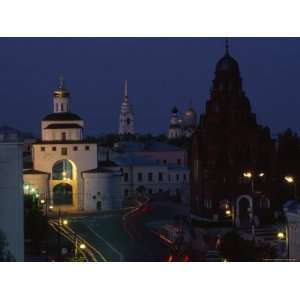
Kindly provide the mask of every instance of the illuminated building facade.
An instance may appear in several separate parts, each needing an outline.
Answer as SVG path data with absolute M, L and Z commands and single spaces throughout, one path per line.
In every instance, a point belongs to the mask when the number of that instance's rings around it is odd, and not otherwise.
M 98 161 L 97 149 L 98 145 L 95 141 L 90 141 L 84 138 L 84 121 L 76 114 L 70 112 L 70 93 L 65 87 L 63 79 L 61 79 L 60 85 L 53 93 L 53 113 L 44 117 L 41 123 L 42 140 L 33 144 L 32 151 L 32 160 L 33 164 L 32 168 L 25 169 L 23 173 L 25 186 L 30 186 L 35 188 L 41 197 L 45 198 L 47 202 L 55 207 L 59 207 L 65 210 L 77 210 L 92 211 L 115 208 L 119 208 L 121 204 L 121 195 L 120 186 L 121 174 L 118 167 L 114 164 L 109 165 L 107 161 L 104 162 Z

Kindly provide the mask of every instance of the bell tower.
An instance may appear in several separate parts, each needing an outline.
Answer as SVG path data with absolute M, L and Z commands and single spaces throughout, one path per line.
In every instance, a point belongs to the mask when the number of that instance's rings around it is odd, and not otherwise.
M 59 78 L 59 87 L 53 91 L 53 112 L 56 113 L 66 113 L 70 111 L 69 104 L 70 98 L 70 94 L 65 87 L 65 81 L 63 76 L 61 75 Z
M 120 115 L 119 122 L 119 133 L 120 135 L 129 134 L 135 134 L 134 123 L 134 116 L 133 112 L 132 105 L 130 105 L 128 98 L 128 85 L 127 80 L 125 80 L 124 95 L 124 99 L 121 105 Z

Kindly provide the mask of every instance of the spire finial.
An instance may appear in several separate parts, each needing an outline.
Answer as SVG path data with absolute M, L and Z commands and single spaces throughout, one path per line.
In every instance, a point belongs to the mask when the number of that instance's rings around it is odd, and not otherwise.
M 59 77 L 59 88 L 62 89 L 64 88 L 64 84 L 65 80 L 63 75 L 61 74 Z
M 125 92 L 124 90 L 125 94 L 125 98 L 128 98 L 128 83 L 126 79 L 125 81 Z
M 228 55 L 229 55 L 229 39 L 227 38 L 225 38 L 225 54 Z

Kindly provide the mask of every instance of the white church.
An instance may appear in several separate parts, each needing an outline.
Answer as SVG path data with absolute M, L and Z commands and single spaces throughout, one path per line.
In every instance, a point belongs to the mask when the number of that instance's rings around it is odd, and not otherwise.
M 44 117 L 41 123 L 41 140 L 32 145 L 32 168 L 24 169 L 23 176 L 24 182 L 24 186 L 30 189 L 34 189 L 38 193 L 40 198 L 44 198 L 49 206 L 59 207 L 65 211 L 79 210 L 90 211 L 112 209 L 121 207 L 122 199 L 120 187 L 121 179 L 122 175 L 118 166 L 110 160 L 98 161 L 97 142 L 86 140 L 84 136 L 84 121 L 76 114 L 70 112 L 70 93 L 65 87 L 63 78 L 61 78 L 59 87 L 53 93 L 53 112 Z

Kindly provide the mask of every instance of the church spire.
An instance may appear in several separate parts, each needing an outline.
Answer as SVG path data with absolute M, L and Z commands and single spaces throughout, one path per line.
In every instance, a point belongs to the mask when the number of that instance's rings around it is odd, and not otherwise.
M 125 101 L 128 101 L 128 84 L 127 80 L 125 80 L 125 84 L 124 91 Z
M 60 89 L 64 89 L 65 80 L 63 75 L 61 74 L 59 77 L 59 87 Z
M 225 53 L 228 57 L 229 53 L 229 39 L 227 38 L 225 38 Z

